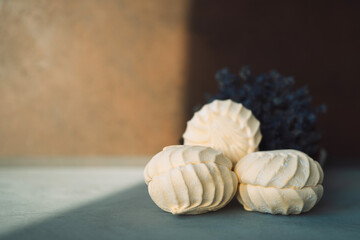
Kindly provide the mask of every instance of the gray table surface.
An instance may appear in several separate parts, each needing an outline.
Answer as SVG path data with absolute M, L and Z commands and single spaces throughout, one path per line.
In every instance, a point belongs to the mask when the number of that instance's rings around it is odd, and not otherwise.
M 295 216 L 281 216 L 245 211 L 236 201 L 232 201 L 228 206 L 216 212 L 192 216 L 174 216 L 159 209 L 152 201 L 147 192 L 147 187 L 144 183 L 140 182 L 125 190 L 114 191 L 106 196 L 63 212 L 53 214 L 39 221 L 14 230 L 2 235 L 0 239 L 52 239 L 84 239 L 88 240 L 105 239 L 236 239 L 360 239 L 360 169 L 354 168 L 347 168 L 343 169 L 325 169 L 324 197 L 310 212 Z M 11 208 L 11 201 L 6 207 Z M 11 216 L 2 215 L 3 219 Z M 42 208 L 47 209 L 46 204 Z M 140 172 L 135 174 L 139 177 Z M 61 198 L 57 201 L 62 202 Z

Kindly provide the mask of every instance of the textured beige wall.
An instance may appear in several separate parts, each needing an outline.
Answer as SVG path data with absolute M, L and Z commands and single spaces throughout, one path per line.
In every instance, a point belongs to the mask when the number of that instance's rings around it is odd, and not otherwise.
M 187 6 L 186 1 L 108 0 L 103 1 L 89 0 L 68 1 L 64 0 L 49 1 L 45 0 L 0 0 L 0 156 L 35 155 L 149 154 L 160 150 L 162 146 L 177 143 L 184 127 L 183 107 L 186 51 L 186 24 Z

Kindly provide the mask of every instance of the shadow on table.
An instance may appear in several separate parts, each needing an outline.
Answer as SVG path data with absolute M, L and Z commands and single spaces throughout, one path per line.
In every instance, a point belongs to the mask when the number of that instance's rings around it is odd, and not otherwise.
M 128 239 L 224 239 L 234 238 L 255 239 L 302 239 L 305 233 L 309 239 L 319 238 L 324 239 L 354 239 L 359 237 L 359 222 L 360 209 L 358 204 L 360 191 L 359 186 L 360 178 L 359 171 L 347 171 L 326 173 L 325 194 L 320 203 L 309 213 L 296 216 L 276 216 L 252 212 L 246 212 L 235 200 L 223 209 L 213 213 L 191 216 L 174 216 L 159 209 L 151 200 L 147 192 L 146 184 L 137 185 L 130 189 L 112 195 L 108 197 L 48 219 L 42 222 L 11 233 L 1 238 L 2 240 L 19 239 L 34 239 L 38 240 L 45 239 L 83 239 L 90 240 L 107 239 L 111 240 Z
M 324 189 L 324 195 L 318 205 L 308 213 L 305 215 L 315 215 L 325 213 L 336 213 L 340 214 L 345 213 L 351 213 L 352 210 L 356 208 L 358 214 L 360 209 L 358 206 L 360 201 L 360 172 L 355 167 L 355 170 L 347 169 L 332 169 L 332 171 L 325 172 L 325 178 L 323 183 Z M 358 217 L 357 221 L 360 225 L 360 217 Z

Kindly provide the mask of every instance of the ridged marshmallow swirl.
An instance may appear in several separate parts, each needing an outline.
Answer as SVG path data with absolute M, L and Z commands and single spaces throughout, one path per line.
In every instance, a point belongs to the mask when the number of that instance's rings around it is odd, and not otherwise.
M 234 170 L 240 182 L 237 198 L 246 210 L 263 212 L 275 214 L 297 214 L 308 211 L 320 200 L 323 194 L 323 190 L 322 183 L 324 175 L 321 166 L 314 160 L 304 153 L 296 150 L 277 150 L 273 151 L 255 152 L 246 156 L 239 161 Z
M 166 147 L 152 158 L 145 168 L 144 173 L 145 182 L 148 184 L 148 191 L 153 201 L 163 210 L 175 214 L 198 214 L 210 211 L 215 211 L 225 206 L 234 196 L 237 190 L 238 181 L 235 173 L 231 171 L 232 165 L 231 161 L 224 156 L 221 152 L 208 147 L 198 146 L 188 146 L 181 145 Z
M 195 145 L 208 146 L 221 151 L 235 164 L 243 157 L 248 154 L 257 150 L 257 149 L 262 137 L 260 131 L 260 123 L 254 116 L 251 111 L 244 107 L 242 104 L 234 102 L 231 100 L 216 100 L 203 106 L 199 111 L 195 113 L 192 119 L 188 121 L 186 130 L 183 136 L 185 145 Z

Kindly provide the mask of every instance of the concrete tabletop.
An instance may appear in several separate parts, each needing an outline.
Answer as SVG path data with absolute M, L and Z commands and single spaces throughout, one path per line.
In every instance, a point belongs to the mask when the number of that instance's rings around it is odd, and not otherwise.
M 324 197 L 310 212 L 296 216 L 278 216 L 245 211 L 236 201 L 232 201 L 228 206 L 216 212 L 193 216 L 174 216 L 161 210 L 151 201 L 142 178 L 143 167 L 58 167 L 54 168 L 34 167 L 1 167 L 0 172 L 0 239 L 84 239 L 88 240 L 105 239 L 254 239 L 360 239 L 360 169 L 355 168 L 325 169 Z

